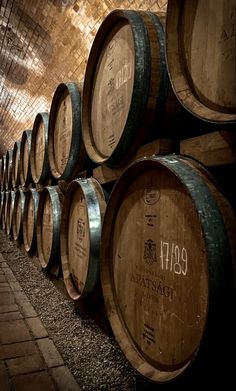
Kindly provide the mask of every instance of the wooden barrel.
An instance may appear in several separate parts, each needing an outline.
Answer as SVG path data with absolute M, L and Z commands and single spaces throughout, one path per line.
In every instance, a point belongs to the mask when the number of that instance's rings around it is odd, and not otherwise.
M 2 191 L 2 158 L 0 158 L 0 191 Z
M 21 185 L 25 187 L 27 187 L 30 183 L 32 179 L 31 173 L 30 160 L 31 140 L 32 134 L 33 133 L 29 130 L 23 132 L 21 140 L 20 151 L 20 177 Z
M 42 268 L 49 268 L 56 264 L 60 264 L 61 259 L 60 256 L 60 236 L 61 214 L 61 209 L 63 202 L 64 197 L 63 195 L 57 186 L 51 186 L 45 188 L 40 194 L 37 218 L 37 245 L 38 255 Z
M 0 227 L 1 225 L 2 219 L 3 205 L 4 197 L 4 193 L 2 190 L 0 193 Z
M 19 242 L 20 244 L 23 240 L 23 217 L 25 201 L 25 193 L 20 189 L 16 190 L 14 206 L 12 221 L 12 229 L 13 239 Z
M 13 152 L 12 150 L 8 150 L 6 154 L 6 169 L 5 182 L 5 186 L 6 190 L 10 190 L 12 187 L 12 160 Z
M 37 216 L 39 196 L 38 192 L 34 189 L 30 189 L 26 192 L 23 219 L 23 238 L 25 250 L 27 251 L 29 255 L 33 255 L 36 249 L 36 236 Z
M 226 2 L 219 0 L 200 0 L 196 1 L 168 0 L 166 31 L 166 46 L 167 62 L 170 79 L 176 95 L 184 107 L 193 114 L 207 121 L 223 123 L 236 122 L 236 94 L 235 49 L 236 45 L 235 38 L 235 21 L 236 17 L 235 4 L 235 0 L 229 0 Z
M 1 171 L 1 191 L 5 190 L 5 184 L 6 168 L 6 156 L 5 154 L 2 158 Z
M 81 95 L 78 87 L 76 83 L 61 83 L 58 86 L 54 94 L 51 105 L 49 119 L 49 142 L 48 146 L 49 162 L 52 174 L 56 179 L 60 179 L 68 181 L 78 176 L 79 172 L 85 168 L 86 162 L 86 154 L 82 137 L 81 124 Z
M 95 37 L 89 56 L 86 69 L 83 92 L 82 119 L 82 127 L 84 143 L 89 156 L 95 162 L 100 164 L 105 162 L 108 166 L 117 167 L 123 164 L 131 155 L 148 137 L 154 118 L 162 115 L 164 112 L 168 89 L 168 78 L 165 60 L 165 45 L 163 28 L 159 17 L 153 13 L 123 10 L 115 10 L 106 17 L 100 27 Z M 156 125 L 156 137 L 161 130 Z
M 4 194 L 3 197 L 2 214 L 2 227 L 3 231 L 6 231 L 6 227 L 7 213 L 7 206 L 9 194 L 9 191 L 4 191 L 3 194 Z
M 81 299 L 92 295 L 99 282 L 99 257 L 100 241 L 102 222 L 106 204 L 104 194 L 100 185 L 93 177 L 88 179 L 77 179 L 71 182 L 66 193 L 62 212 L 61 223 L 61 254 L 63 275 L 66 288 L 70 297 L 74 300 Z
M 230 326 L 233 322 L 233 314 L 235 291 L 233 278 L 235 261 L 235 242 L 236 222 L 231 206 L 205 172 L 194 165 L 176 156 L 144 158 L 129 167 L 118 180 L 109 199 L 103 225 L 101 252 L 101 280 L 107 313 L 114 333 L 124 353 L 134 368 L 147 378 L 160 383 L 177 380 L 180 375 L 187 376 L 189 371 L 196 374 L 200 366 L 207 372 L 211 364 L 215 362 L 227 346 L 225 338 L 230 335 Z M 214 364 L 210 370 L 215 370 Z
M 12 184 L 14 189 L 17 189 L 20 184 L 20 149 L 21 145 L 20 141 L 16 141 L 13 148 L 12 165 Z
M 50 170 L 48 156 L 48 113 L 38 113 L 35 119 L 32 131 L 30 158 L 31 172 L 34 183 L 44 185 L 50 177 Z
M 7 235 L 11 235 L 12 233 L 12 221 L 14 208 L 15 196 L 15 192 L 13 191 L 9 191 L 9 193 L 7 203 L 6 220 L 6 231 Z

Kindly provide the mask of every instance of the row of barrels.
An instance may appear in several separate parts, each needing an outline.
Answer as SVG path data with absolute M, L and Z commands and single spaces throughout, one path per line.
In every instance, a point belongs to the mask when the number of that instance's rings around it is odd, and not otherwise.
M 38 254 L 43 269 L 61 261 L 64 281 L 69 295 L 75 301 L 91 296 L 100 280 L 108 317 L 115 336 L 126 357 L 136 370 L 148 379 L 160 383 L 175 381 L 193 371 L 201 379 L 215 374 L 216 365 L 223 374 L 223 363 L 229 361 L 218 359 L 225 356 L 235 340 L 234 319 L 236 284 L 236 219 L 231 206 L 213 177 L 200 163 L 183 156 L 168 155 L 161 157 L 143 158 L 129 166 L 118 179 L 108 198 L 101 185 L 93 178 L 72 180 L 63 198 L 57 187 L 47 187 L 39 194 L 32 188 L 26 194 L 18 189 L 14 197 L 12 192 L 2 193 L 7 202 L 7 211 L 2 212 L 2 223 L 7 225 L 9 234 L 8 216 L 14 203 L 13 220 L 13 238 L 20 239 L 14 232 L 14 225 L 20 227 L 23 209 L 23 238 L 26 250 L 30 253 L 36 237 Z M 213 371 L 209 376 L 211 363 Z
M 103 21 L 95 37 L 88 59 L 82 88 L 75 83 L 61 83 L 55 91 L 51 104 L 49 119 L 47 114 L 38 114 L 33 125 L 32 140 L 29 131 L 23 132 L 21 144 L 16 143 L 13 151 L 8 151 L 1 163 L 1 189 L 16 188 L 19 180 L 17 155 L 19 149 L 24 156 L 20 161 L 20 181 L 23 186 L 28 184 L 31 178 L 30 167 L 34 182 L 44 185 L 49 176 L 70 181 L 89 165 L 90 160 L 95 164 L 106 164 L 111 167 L 118 167 L 124 164 L 139 146 L 152 138 L 163 137 L 168 127 L 172 128 L 170 134 L 175 136 L 187 126 L 190 135 L 192 124 L 176 121 L 176 115 L 184 108 L 194 116 L 207 123 L 208 132 L 211 123 L 228 125 L 236 122 L 235 71 L 234 67 L 235 53 L 235 9 L 233 0 L 229 0 L 226 8 L 221 1 L 214 7 L 210 7 L 210 1 L 192 2 L 169 0 L 166 17 L 145 11 L 121 10 L 112 11 Z M 221 15 L 219 22 L 215 23 L 216 15 Z M 198 132 L 202 126 L 197 123 Z M 174 121 L 169 120 L 173 115 Z

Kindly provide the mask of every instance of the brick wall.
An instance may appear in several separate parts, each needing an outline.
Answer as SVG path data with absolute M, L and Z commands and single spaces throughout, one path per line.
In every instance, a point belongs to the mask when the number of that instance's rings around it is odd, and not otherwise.
M 114 9 L 118 8 L 129 9 L 139 9 L 155 11 L 166 11 L 166 0 L 106 0 L 102 1 L 96 0 L 0 0 L 0 156 L 13 147 L 15 141 L 21 138 L 22 132 L 26 129 L 31 129 L 35 117 L 38 112 L 49 111 L 53 93 L 57 85 L 63 81 L 83 81 L 89 51 L 95 35 L 105 16 Z

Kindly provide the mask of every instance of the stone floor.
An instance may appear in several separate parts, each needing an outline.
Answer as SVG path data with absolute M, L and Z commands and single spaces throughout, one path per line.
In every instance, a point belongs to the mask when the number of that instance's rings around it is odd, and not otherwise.
M 47 331 L 24 292 L 23 292 L 12 271 L 0 253 L 0 391 L 14 390 L 19 391 L 49 391 L 53 390 L 66 391 L 76 391 L 81 389 L 68 369 L 53 342 L 49 337 Z

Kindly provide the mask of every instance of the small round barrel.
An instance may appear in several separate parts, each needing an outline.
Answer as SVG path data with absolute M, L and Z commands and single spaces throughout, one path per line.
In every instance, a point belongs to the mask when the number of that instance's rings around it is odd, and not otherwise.
M 13 234 L 12 233 L 12 221 L 14 208 L 15 196 L 15 192 L 13 191 L 9 191 L 9 193 L 7 203 L 6 220 L 6 231 L 7 235 Z
M 4 193 L 2 190 L 0 193 L 0 227 L 1 225 L 2 218 L 3 206 L 4 197 Z
M 36 236 L 37 216 L 39 196 L 38 192 L 34 189 L 29 189 L 26 193 L 26 194 L 23 217 L 23 238 L 25 250 L 27 251 L 29 255 L 31 255 L 35 252 L 36 248 Z
M 6 231 L 6 227 L 7 213 L 7 208 L 9 193 L 9 191 L 4 191 L 3 194 L 4 194 L 3 197 L 2 214 L 2 228 L 5 232 Z
M 96 35 L 90 52 L 86 69 L 83 92 L 82 119 L 82 127 L 84 143 L 89 156 L 93 161 L 100 164 L 105 162 L 109 166 L 116 167 L 121 166 L 148 137 L 151 129 L 151 124 L 156 116 L 161 117 L 164 111 L 169 86 L 165 60 L 164 31 L 159 17 L 153 13 L 124 10 L 115 10 L 105 18 Z M 158 124 L 155 132 L 158 134 Z
M 58 86 L 54 94 L 51 105 L 49 119 L 49 142 L 48 146 L 49 162 L 52 174 L 56 179 L 60 179 L 68 181 L 78 176 L 79 172 L 85 168 L 86 160 L 86 154 L 82 137 L 81 124 L 81 95 L 78 87 L 76 83 L 61 83 Z
M 60 264 L 60 236 L 61 214 L 61 209 L 64 197 L 57 186 L 52 186 L 50 187 L 46 187 L 40 194 L 38 210 L 37 221 L 37 245 L 38 255 L 42 268 L 49 268 L 56 264 Z
M 1 171 L 1 191 L 5 190 L 5 185 L 6 169 L 6 156 L 5 154 L 2 158 Z
M 20 147 L 21 145 L 20 141 L 16 141 L 13 148 L 12 165 L 12 184 L 14 189 L 17 189 L 20 184 Z
M 176 95 L 184 107 L 193 114 L 207 121 L 219 123 L 225 123 L 236 122 L 236 100 L 235 43 L 235 23 L 236 17 L 235 4 L 235 0 L 228 0 L 226 5 L 224 1 L 204 0 L 193 1 L 181 0 L 168 0 L 166 31 L 166 48 L 167 62 L 170 79 Z
M 10 190 L 12 187 L 12 160 L 13 152 L 12 150 L 8 150 L 6 154 L 6 169 L 5 182 L 5 186 L 6 190 Z
M 48 113 L 38 113 L 35 119 L 32 131 L 30 158 L 31 172 L 34 183 L 44 185 L 50 176 L 50 170 L 48 156 Z
M 99 257 L 100 241 L 102 222 L 106 204 L 104 195 L 100 184 L 93 178 L 87 179 L 78 179 L 71 182 L 66 193 L 62 212 L 61 223 L 61 254 L 63 275 L 66 288 L 70 297 L 74 300 L 90 296 L 98 285 L 99 279 Z
M 13 215 L 12 220 L 12 230 L 13 238 L 14 240 L 19 242 L 20 244 L 23 240 L 23 218 L 25 199 L 25 193 L 20 189 L 19 188 L 16 192 L 15 198 Z
M 20 151 L 20 177 L 21 185 L 25 187 L 27 187 L 30 183 L 32 179 L 31 173 L 30 160 L 31 140 L 32 134 L 33 133 L 29 130 L 23 132 L 21 140 Z
M 233 312 L 235 297 L 234 275 L 235 271 L 235 244 L 236 222 L 232 208 L 205 170 L 200 168 L 194 163 L 177 156 L 167 156 L 142 159 L 130 166 L 121 176 L 114 187 L 108 203 L 104 220 L 101 244 L 101 279 L 106 309 L 114 334 L 124 353 L 135 369 L 148 379 L 161 383 L 176 381 L 180 375 L 187 377 L 189 373 L 197 378 L 200 367 L 212 374 L 215 370 L 218 358 L 228 348 L 225 338 L 231 335 L 230 325 L 233 324 Z

